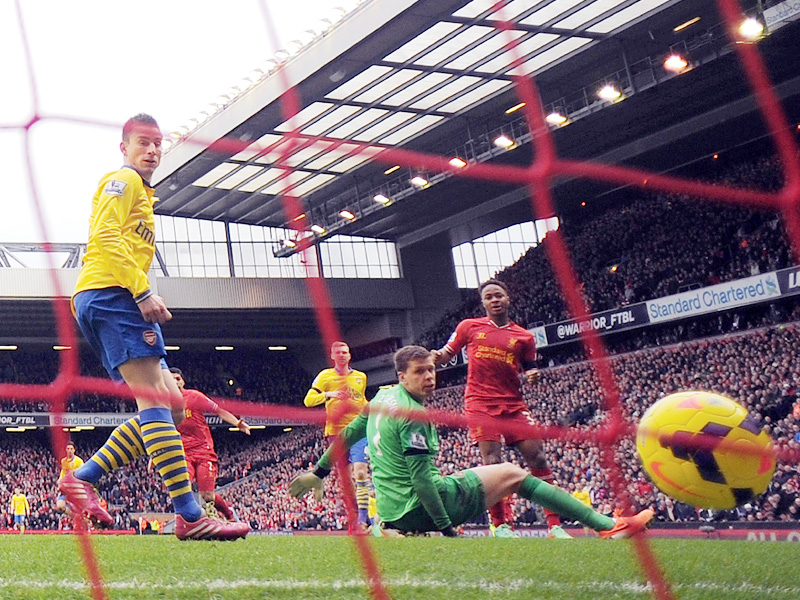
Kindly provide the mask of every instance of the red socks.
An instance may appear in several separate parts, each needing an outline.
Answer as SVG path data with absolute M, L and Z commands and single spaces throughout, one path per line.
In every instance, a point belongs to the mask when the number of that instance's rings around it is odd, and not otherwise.
M 217 493 L 215 493 L 214 502 L 215 507 L 219 513 L 223 515 L 227 520 L 234 520 L 234 515 L 231 509 L 222 497 Z
M 507 523 L 512 520 L 510 512 L 510 499 L 507 497 L 497 503 L 489 508 L 489 512 L 492 524 L 496 527 Z

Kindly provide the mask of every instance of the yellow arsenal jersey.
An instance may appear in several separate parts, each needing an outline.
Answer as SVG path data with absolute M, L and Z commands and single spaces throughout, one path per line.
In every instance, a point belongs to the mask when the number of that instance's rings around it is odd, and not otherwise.
M 150 294 L 150 285 L 147 273 L 155 253 L 155 227 L 153 206 L 157 200 L 154 196 L 154 189 L 149 187 L 135 169 L 126 166 L 103 177 L 93 198 L 88 247 L 78 279 L 74 294 L 85 290 L 121 287 L 129 290 L 135 299 Z
M 26 515 L 30 512 L 30 508 L 29 503 L 25 494 L 14 494 L 11 499 L 11 510 L 15 516 L 18 515 Z
M 59 479 L 63 478 L 67 473 L 75 470 L 82 466 L 84 462 L 81 458 L 76 455 L 71 461 L 66 457 L 61 458 L 61 468 L 59 476 Z
M 311 407 L 325 404 L 327 420 L 326 418 L 325 435 L 330 436 L 336 435 L 356 417 L 367 403 L 366 394 L 367 378 L 365 373 L 351 369 L 346 375 L 340 375 L 333 367 L 320 372 L 315 379 L 304 400 L 305 406 Z M 347 399 L 329 398 L 325 396 L 325 392 L 337 391 L 344 390 L 347 394 Z

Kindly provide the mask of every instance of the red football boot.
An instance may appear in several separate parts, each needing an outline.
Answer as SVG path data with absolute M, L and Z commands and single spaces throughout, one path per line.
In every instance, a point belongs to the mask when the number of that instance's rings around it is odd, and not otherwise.
M 232 522 L 226 522 L 206 516 L 202 517 L 196 521 L 188 522 L 180 515 L 176 515 L 175 532 L 176 537 L 180 540 L 234 540 L 240 538 L 245 538 L 251 528 L 246 523 Z
M 69 472 L 59 481 L 58 486 L 59 490 L 64 493 L 68 500 L 75 508 L 79 514 L 85 514 L 94 522 L 103 527 L 110 527 L 114 524 L 114 520 L 108 512 L 101 506 L 99 497 L 94 487 L 89 483 L 76 478 L 73 472 Z

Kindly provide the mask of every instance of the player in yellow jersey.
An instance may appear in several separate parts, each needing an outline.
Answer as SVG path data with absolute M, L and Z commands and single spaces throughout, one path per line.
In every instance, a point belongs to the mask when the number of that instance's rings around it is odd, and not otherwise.
M 592 507 L 591 492 L 585 478 L 581 478 L 579 483 L 571 493 L 573 497 L 574 497 L 588 507 Z M 597 533 L 584 525 L 584 531 L 587 536 L 595 534 Z
M 233 539 L 247 535 L 241 523 L 222 523 L 205 515 L 193 495 L 187 470 L 184 449 L 174 423 L 183 417 L 184 406 L 182 396 L 165 362 L 166 350 L 160 325 L 173 318 L 164 300 L 151 289 L 148 273 L 155 251 L 154 189 L 150 182 L 161 158 L 162 133 L 151 115 L 139 114 L 128 120 L 123 127 L 120 149 L 125 161 L 121 169 L 103 176 L 93 197 L 88 246 L 72 299 L 73 310 L 82 332 L 112 378 L 127 383 L 133 391 L 140 413 L 114 430 L 105 445 L 80 468 L 65 475 L 59 483 L 59 488 L 80 513 L 85 513 L 100 525 L 111 526 L 114 520 L 102 506 L 94 486 L 104 474 L 120 467 L 147 453 L 161 476 L 172 500 L 176 515 L 175 534 L 180 539 Z
M 75 454 L 75 447 L 73 443 L 68 443 L 65 449 L 66 455 L 60 459 L 60 467 L 59 482 L 68 473 L 77 469 L 83 465 L 84 461 Z M 56 505 L 58 510 L 67 514 L 71 514 L 71 510 L 64 494 L 57 495 L 57 501 Z
M 60 464 L 61 468 L 60 472 L 59 479 L 63 478 L 67 473 L 75 470 L 84 464 L 84 462 L 80 457 L 75 454 L 75 447 L 73 443 L 68 443 L 65 448 L 65 456 L 61 459 Z
M 30 515 L 30 506 L 26 496 L 22 491 L 20 487 L 16 487 L 15 492 L 11 499 L 10 506 L 10 511 L 13 515 L 14 519 L 14 528 L 19 530 L 20 534 L 24 534 L 26 527 L 26 521 Z
M 349 347 L 345 342 L 337 341 L 331 345 L 331 358 L 335 367 L 322 370 L 314 380 L 304 399 L 305 406 L 310 407 L 325 405 L 326 415 L 325 436 L 329 443 L 352 421 L 356 418 L 367 403 L 366 394 L 367 379 L 366 374 L 350 367 L 351 356 Z M 369 499 L 371 483 L 369 474 L 366 437 L 350 448 L 349 459 L 356 485 L 356 497 L 360 523 L 369 526 L 370 520 L 368 515 Z

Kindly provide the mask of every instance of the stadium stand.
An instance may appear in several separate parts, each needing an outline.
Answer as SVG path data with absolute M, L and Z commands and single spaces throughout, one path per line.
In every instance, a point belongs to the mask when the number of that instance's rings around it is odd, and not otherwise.
M 584 297 L 592 313 L 675 293 L 692 286 L 701 287 L 786 267 L 792 264 L 786 238 L 778 217 L 773 213 L 718 206 L 675 195 L 661 194 L 650 196 L 637 193 L 628 201 L 589 211 L 580 219 L 562 223 L 564 235 L 575 262 Z M 558 285 L 550 269 L 545 240 L 539 246 L 532 248 L 516 263 L 496 275 L 509 286 L 513 302 L 511 318 L 525 327 L 537 322 L 553 323 L 568 318 Z M 713 179 L 714 183 L 766 190 L 777 190 L 781 184 L 780 163 L 771 156 L 730 166 Z M 483 313 L 477 295 L 472 292 L 462 305 L 448 314 L 418 339 L 426 347 L 441 347 L 460 320 Z
M 200 389 L 209 396 L 277 404 L 291 403 L 305 394 L 310 376 L 292 354 L 242 349 L 237 349 L 235 353 L 183 351 L 171 355 L 169 364 L 183 368 L 189 388 Z M 39 351 L 20 351 L 13 353 L 0 353 L 0 383 L 47 384 L 55 379 L 59 368 L 57 352 L 48 349 Z M 68 407 L 69 412 L 134 412 L 134 403 L 112 398 L 104 398 L 92 393 L 72 398 Z M 3 412 L 47 412 L 47 405 L 43 403 L 19 402 L 9 399 L 0 403 Z M 81 356 L 82 373 L 95 377 L 108 378 L 94 355 L 87 353 Z

